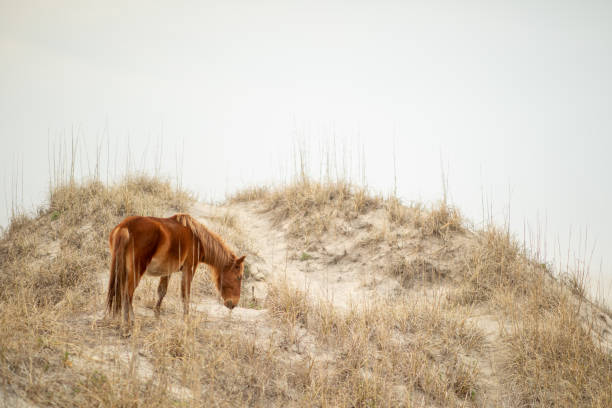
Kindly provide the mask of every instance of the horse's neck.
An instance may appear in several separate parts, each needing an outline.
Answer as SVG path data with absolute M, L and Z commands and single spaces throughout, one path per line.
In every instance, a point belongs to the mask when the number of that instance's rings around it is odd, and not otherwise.
M 202 259 L 203 262 L 216 268 L 222 271 L 230 261 L 232 257 L 228 249 L 220 242 L 218 238 L 208 231 L 206 231 L 206 235 L 201 241 L 201 250 L 203 254 Z

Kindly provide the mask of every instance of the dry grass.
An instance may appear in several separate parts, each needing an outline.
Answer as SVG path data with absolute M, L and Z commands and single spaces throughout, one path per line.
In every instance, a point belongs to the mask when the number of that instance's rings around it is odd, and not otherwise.
M 260 189 L 249 189 L 239 192 L 230 198 L 230 202 L 239 202 L 251 200 L 262 200 L 265 204 L 267 211 L 273 211 L 275 219 L 278 223 L 289 221 L 289 233 L 292 238 L 303 240 L 307 242 L 318 239 L 326 232 L 332 231 L 338 219 L 344 222 L 353 220 L 359 215 L 381 206 L 382 199 L 370 195 L 365 188 L 358 187 L 345 182 L 335 182 L 319 183 L 305 178 L 288 186 L 274 190 Z
M 126 215 L 137 214 L 158 215 L 183 209 L 191 200 L 190 195 L 172 189 L 169 184 L 143 177 L 131 178 L 116 186 L 106 187 L 97 182 L 62 186 L 52 191 L 49 207 L 42 209 L 36 217 L 21 216 L 13 221 L 0 242 L 0 268 L 3 282 L 0 289 L 0 393 L 9 392 L 31 402 L 45 406 L 238 406 L 246 404 L 256 406 L 285 406 L 290 403 L 299 405 L 306 383 L 307 361 L 288 363 L 276 338 L 265 331 L 260 335 L 255 328 L 229 329 L 207 321 L 205 313 L 186 320 L 172 314 L 176 307 L 167 301 L 163 319 L 138 318 L 130 339 L 122 339 L 118 322 L 98 322 L 103 305 L 104 289 L 108 264 L 107 236 L 111 228 Z M 218 219 L 219 228 L 239 234 L 235 220 L 227 213 Z M 208 279 L 196 279 L 193 292 L 214 292 Z M 143 284 L 135 296 L 147 298 L 155 294 Z
M 395 293 L 341 310 L 283 281 L 270 285 L 264 303 L 243 292 L 240 306 L 261 310 L 256 321 L 246 322 L 200 312 L 183 321 L 180 305 L 168 297 L 159 321 L 140 310 L 131 338 L 122 339 L 118 322 L 99 322 L 108 264 L 107 237 L 111 227 L 129 214 L 161 215 L 186 208 L 192 198 L 166 183 L 144 177 L 132 177 L 111 188 L 97 182 L 64 185 L 52 191 L 48 205 L 34 217 L 16 216 L 0 241 L 0 393 L 8 391 L 41 406 L 324 406 L 355 407 L 390 406 L 583 406 L 606 407 L 612 405 L 612 356 L 599 342 L 583 312 L 584 279 L 568 277 L 561 281 L 553 278 L 545 266 L 531 259 L 509 234 L 493 228 L 475 233 L 473 245 L 452 256 L 466 259 L 463 269 L 451 272 L 458 289 L 450 294 L 418 295 L 398 287 Z M 234 196 L 233 201 L 261 200 L 279 223 L 287 221 L 290 238 L 308 241 L 338 233 L 336 226 L 357 224 L 374 209 L 384 209 L 384 230 L 372 229 L 377 245 L 399 235 L 410 251 L 432 241 L 444 247 L 458 237 L 467 238 L 459 212 L 441 203 L 428 209 L 416 204 L 404 206 L 395 198 L 383 199 L 370 196 L 367 191 L 342 182 L 325 184 L 303 181 L 279 190 L 256 189 Z M 390 243 L 379 262 L 383 274 L 397 278 L 406 289 L 425 281 L 430 290 L 450 272 L 433 253 L 414 255 Z M 241 250 L 256 258 L 250 240 L 241 230 L 237 217 L 222 211 L 210 218 L 214 228 Z M 477 310 L 488 312 L 487 318 L 499 320 L 502 331 L 491 334 L 479 328 Z M 197 275 L 193 295 L 216 295 L 209 280 Z M 488 394 L 487 371 L 500 383 L 502 400 Z M 137 291 L 138 303 L 155 296 L 155 285 L 145 285 Z M 489 367 L 492 349 L 499 366 Z M 307 262 L 317 263 L 318 255 Z
M 413 286 L 415 282 L 425 282 L 430 283 L 435 282 L 439 283 L 446 275 L 448 271 L 439 268 L 426 259 L 419 257 L 413 259 L 409 259 L 404 256 L 399 255 L 394 257 L 385 267 L 387 273 L 397 278 L 402 285 L 407 288 Z
M 506 361 L 507 382 L 512 394 L 520 400 L 521 405 L 541 407 L 560 406 L 574 406 L 607 407 L 612 406 L 612 355 L 594 341 L 590 327 L 586 327 L 579 315 L 576 307 L 567 297 L 555 308 L 540 314 L 527 311 L 522 307 L 523 317 L 513 320 L 513 326 L 504 339 L 509 349 L 509 355 Z
M 108 260 L 107 241 L 111 228 L 125 216 L 138 214 L 162 216 L 164 212 L 184 209 L 193 200 L 187 193 L 173 190 L 169 183 L 140 176 L 126 178 L 124 182 L 114 187 L 106 187 L 96 181 L 88 182 L 81 185 L 70 184 L 61 186 L 53 190 L 50 196 L 48 208 L 41 209 L 35 218 L 22 215 L 11 223 L 0 243 L 0 266 L 3 272 L 4 283 L 0 288 L 0 300 L 7 301 L 15 296 L 18 289 L 33 290 L 37 305 L 55 304 L 62 299 L 66 291 L 77 290 L 86 293 L 91 290 L 92 277 L 99 268 L 107 268 Z
M 452 232 L 458 232 L 463 231 L 462 220 L 462 216 L 456 208 L 452 207 L 441 201 L 431 207 L 428 211 L 419 206 L 415 207 L 416 213 L 414 223 L 424 236 L 431 235 L 446 238 Z
M 417 229 L 423 237 L 432 236 L 447 239 L 451 233 L 464 231 L 462 216 L 459 211 L 443 202 L 439 202 L 427 209 L 420 204 L 414 203 L 408 206 L 403 205 L 399 198 L 392 196 L 386 199 L 372 194 L 365 188 L 341 181 L 331 182 L 319 182 L 303 178 L 293 184 L 272 190 L 265 188 L 252 188 L 239 191 L 228 200 L 233 203 L 259 200 L 265 203 L 265 211 L 272 211 L 277 224 L 289 221 L 288 232 L 290 238 L 300 240 L 307 244 L 332 231 L 351 231 L 346 226 L 359 217 L 375 209 L 384 208 L 391 225 L 399 228 L 411 226 Z
M 229 201 L 234 203 L 245 202 L 264 199 L 270 194 L 270 189 L 266 187 L 261 187 L 257 186 L 243 189 L 236 192 L 229 197 Z
M 439 301 L 415 302 L 407 298 L 401 298 L 392 302 L 378 300 L 370 304 L 355 306 L 345 313 L 338 311 L 327 302 L 312 303 L 306 294 L 283 282 L 270 288 L 267 303 L 273 316 L 288 327 L 292 334 L 297 325 L 315 338 L 319 353 L 332 356 L 326 361 L 327 370 L 314 370 L 311 374 L 311 386 L 306 392 L 315 392 L 310 398 L 314 405 L 351 406 L 410 406 L 423 403 L 437 403 L 447 406 L 461 406 L 467 401 L 468 405 L 477 399 L 479 372 L 477 366 L 466 362 L 467 355 L 479 352 L 483 344 L 483 335 L 477 328 L 467 322 L 464 316 L 448 312 Z M 299 343 L 300 339 L 293 336 L 293 341 Z
M 385 209 L 390 222 L 396 225 L 403 226 L 408 225 L 410 221 L 414 218 L 414 210 L 412 206 L 407 206 L 403 204 L 400 199 L 394 196 L 391 196 L 385 201 L 384 206 Z
M 508 232 L 491 227 L 478 233 L 478 243 L 468 254 L 460 290 L 453 296 L 456 302 L 462 304 L 469 304 L 492 301 L 499 309 L 510 310 L 510 306 L 518 301 L 523 302 L 527 301 L 537 303 L 533 305 L 537 308 L 551 309 L 557 307 L 564 293 L 562 289 L 552 277 L 546 266 L 538 262 L 531 260 L 518 243 Z
M 479 244 L 469 256 L 461 289 L 451 296 L 451 301 L 462 304 L 487 304 L 505 316 L 509 328 L 501 333 L 507 351 L 501 377 L 508 388 L 508 401 L 519 397 L 519 406 L 586 406 L 603 407 L 612 405 L 612 357 L 609 351 L 599 344 L 591 326 L 579 312 L 584 294 L 583 279 L 565 277 L 561 282 L 553 278 L 545 265 L 532 260 L 522 250 L 520 246 L 508 233 L 492 228 L 480 232 Z
M 125 178 L 124 182 L 109 188 L 94 180 L 80 185 L 72 183 L 55 188 L 50 195 L 48 208 L 41 208 L 35 217 L 21 216 L 13 220 L 0 241 L 0 268 L 3 283 L 0 287 L 0 338 L 1 382 L 33 401 L 46 405 L 66 406 L 71 405 L 117 405 L 116 401 L 127 401 L 133 399 L 168 401 L 156 394 L 150 396 L 140 391 L 147 384 L 132 384 L 110 383 L 106 376 L 72 364 L 70 358 L 81 342 L 92 341 L 92 335 L 83 337 L 69 321 L 77 315 L 97 310 L 101 303 L 98 276 L 105 273 L 108 266 L 107 238 L 111 228 L 125 216 L 133 214 L 160 214 L 173 208 L 177 210 L 182 209 L 193 200 L 188 194 L 175 190 L 166 182 L 141 176 Z
M 445 297 L 449 302 L 421 301 L 410 307 L 406 300 L 356 306 L 345 316 L 324 303 L 313 303 L 306 294 L 281 285 L 271 289 L 267 305 L 278 320 L 290 327 L 291 341 L 300 343 L 295 326 L 314 336 L 318 348 L 333 354 L 331 374 L 314 378 L 324 399 L 314 401 L 343 406 L 408 405 L 433 403 L 445 406 L 461 404 L 480 404 L 491 400 L 511 406 L 610 406 L 612 399 L 612 358 L 580 311 L 585 295 L 585 276 L 568 274 L 559 280 L 553 277 L 547 266 L 532 257 L 506 232 L 490 226 L 466 237 L 474 242 L 457 255 L 465 260 L 464 267 L 452 273 L 458 288 Z M 352 191 L 342 184 L 331 186 L 310 183 L 293 185 L 261 197 L 275 213 L 277 221 L 290 220 L 289 238 L 301 238 L 305 235 L 323 236 L 335 232 L 329 227 L 336 222 L 348 224 L 371 209 L 384 207 L 388 223 L 360 240 L 357 247 L 377 247 L 384 242 L 397 250 L 393 237 L 415 237 L 420 241 L 410 246 L 419 252 L 424 248 L 423 239 L 428 237 L 441 238 L 445 244 L 466 230 L 460 212 L 441 201 L 429 208 L 413 203 L 405 207 L 395 196 L 361 207 L 355 205 Z M 390 255 L 383 268 L 387 275 L 395 276 L 406 289 L 418 282 L 426 282 L 433 288 L 448 272 L 426 257 L 407 256 L 402 251 Z M 480 377 L 477 355 L 490 347 L 502 353 L 494 359 L 502 361 L 493 374 L 503 390 L 497 397 L 486 395 Z M 484 335 L 465 323 L 475 309 L 488 311 L 492 319 L 501 322 L 501 332 L 486 340 Z M 500 342 L 482 348 L 487 341 Z
M 459 211 L 455 208 L 441 201 L 433 205 L 428 209 L 419 203 L 412 203 L 406 207 L 397 197 L 391 196 L 385 202 L 384 206 L 386 210 L 389 221 L 394 225 L 401 227 L 411 226 L 417 229 L 423 237 L 432 236 L 447 238 L 451 232 L 460 232 L 464 230 L 462 217 Z
M 271 285 L 268 291 L 265 305 L 268 309 L 271 315 L 286 324 L 293 326 L 297 324 L 305 325 L 309 314 L 310 304 L 305 293 L 291 288 L 285 280 L 277 285 Z

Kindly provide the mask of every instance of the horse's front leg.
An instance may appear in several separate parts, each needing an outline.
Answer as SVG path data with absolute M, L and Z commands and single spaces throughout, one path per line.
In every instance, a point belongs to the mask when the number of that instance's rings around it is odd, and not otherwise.
M 181 295 L 183 303 L 184 310 L 184 314 L 186 317 L 189 313 L 190 294 L 191 284 L 193 277 L 195 269 L 189 266 L 185 266 L 182 271 L 181 290 Z

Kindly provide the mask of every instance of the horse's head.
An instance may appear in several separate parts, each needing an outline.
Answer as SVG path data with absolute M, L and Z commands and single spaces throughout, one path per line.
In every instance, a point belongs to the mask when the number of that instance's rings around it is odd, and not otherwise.
M 220 273 L 218 287 L 221 293 L 221 295 L 224 301 L 224 305 L 230 309 L 233 309 L 239 302 L 241 291 L 241 285 L 243 274 L 245 256 L 236 259 Z

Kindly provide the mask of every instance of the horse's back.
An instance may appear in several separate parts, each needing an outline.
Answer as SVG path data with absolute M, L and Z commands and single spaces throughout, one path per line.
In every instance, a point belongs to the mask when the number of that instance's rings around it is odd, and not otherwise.
M 168 218 L 164 218 L 145 216 L 129 216 L 116 225 L 111 232 L 111 236 L 118 230 L 122 228 L 126 228 L 130 234 L 135 234 L 139 235 L 146 234 L 150 234 L 160 230 L 175 230 L 179 228 L 185 228 L 172 217 Z
M 176 216 L 165 218 L 142 216 L 131 216 L 126 218 L 112 230 L 110 240 L 112 249 L 113 241 L 118 232 L 124 229 L 128 231 L 132 244 L 131 248 L 135 251 L 136 257 L 145 265 L 149 265 L 150 262 L 155 259 L 155 263 L 163 265 L 169 264 L 181 263 L 185 257 L 186 251 L 195 249 L 196 244 L 193 235 L 189 229 L 176 220 Z

